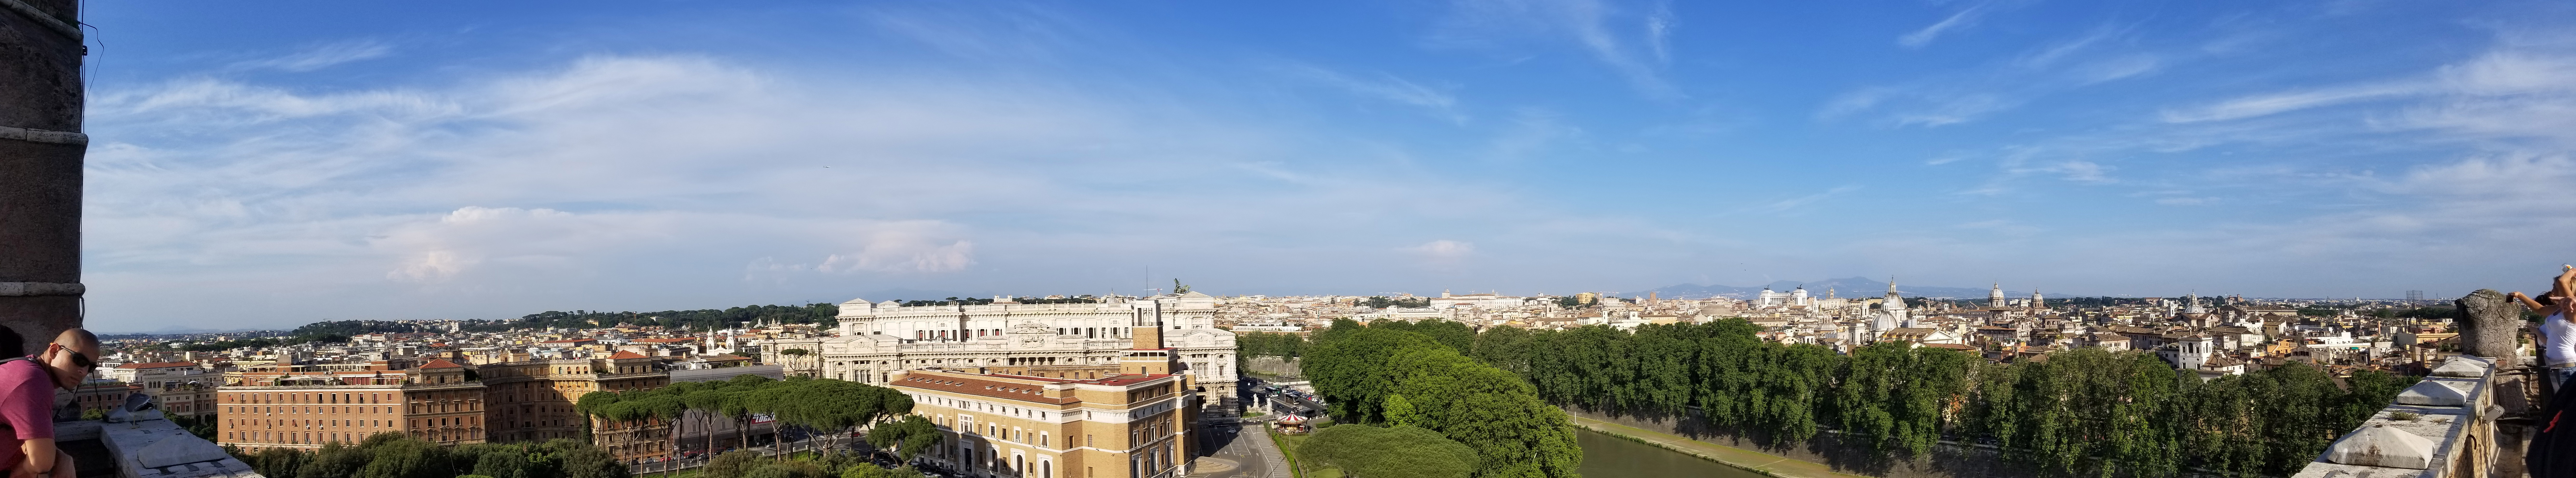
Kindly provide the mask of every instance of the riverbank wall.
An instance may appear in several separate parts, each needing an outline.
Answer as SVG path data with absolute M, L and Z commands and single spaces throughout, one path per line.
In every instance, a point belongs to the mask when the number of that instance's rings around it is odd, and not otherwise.
M 1787 459 L 1824 465 L 1834 472 L 1885 478 L 2041 478 L 2054 476 L 2005 463 L 2001 454 L 1991 448 L 1945 441 L 1923 456 L 1893 457 L 1880 454 L 1868 443 L 1850 439 L 1836 432 L 1826 431 L 1804 442 L 1782 446 L 1766 446 L 1764 438 L 1710 423 L 1695 410 L 1680 416 L 1660 415 L 1614 414 L 1566 406 L 1564 411 L 1573 416 L 1682 437 L 1703 442 L 1765 453 Z
M 1245 364 L 1245 368 L 1254 373 L 1285 378 L 1302 378 L 1301 363 L 1300 359 L 1268 356 L 1250 356 Z

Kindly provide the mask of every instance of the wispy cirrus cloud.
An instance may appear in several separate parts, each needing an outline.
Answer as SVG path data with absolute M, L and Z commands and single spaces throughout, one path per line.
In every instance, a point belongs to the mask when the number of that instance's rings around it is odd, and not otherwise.
M 413 306 L 416 315 L 552 309 L 600 299 L 640 308 L 628 287 L 679 290 L 643 302 L 672 307 L 734 302 L 747 292 L 826 301 L 851 291 L 891 287 L 1037 287 L 1078 279 L 1077 274 L 1022 275 L 998 270 L 1078 271 L 1182 257 L 1240 265 L 1316 257 L 1455 257 L 1477 250 L 1471 235 L 1491 225 L 1421 221 L 1431 212 L 1489 207 L 1525 208 L 1512 195 L 1464 181 L 1418 181 L 1383 164 L 1349 168 L 1337 154 L 1285 153 L 1257 121 L 1160 108 L 1163 102 L 1066 95 L 1051 87 L 892 78 L 790 75 L 702 56 L 591 56 L 567 64 L 465 79 L 437 88 L 351 88 L 302 91 L 203 77 L 101 92 L 91 117 L 89 275 L 107 317 L 143 316 L 160 300 L 223 300 L 249 311 L 274 310 L 254 302 L 361 297 Z M 1454 236 L 1412 252 L 1389 251 L 1353 232 L 1436 228 Z M 1298 211 L 1332 211 L 1329 225 L 1290 233 L 1275 226 L 1311 219 Z M 1445 101 L 1429 90 L 1386 90 L 1428 106 Z M 1222 272 L 1180 265 L 1155 270 L 1213 279 Z M 1270 252 L 1247 258 L 1234 252 L 1248 242 Z M 305 291 L 295 294 L 250 294 L 251 287 Z
M 2154 74 L 2172 63 L 2164 55 L 2120 47 L 2132 29 L 2106 24 L 2074 36 L 2031 47 L 1977 66 L 1918 79 L 1859 87 L 1829 99 L 1813 116 L 1822 121 L 1868 114 L 1885 126 L 1932 128 L 1974 122 L 2027 105 L 2042 98 L 2104 83 Z M 1997 8 L 1995 1 L 1970 6 L 1960 14 Z
M 1442 89 L 1422 85 L 1389 74 L 1353 75 L 1309 64 L 1291 63 L 1275 68 L 1296 77 L 1366 97 L 1422 108 L 1452 123 L 1464 123 L 1468 118 L 1456 111 L 1457 97 Z
M 291 54 L 269 58 L 235 63 L 233 69 L 273 69 L 294 72 L 308 72 L 346 63 L 384 57 L 392 54 L 393 46 L 377 40 L 353 40 L 316 45 Z
M 1627 80 L 1639 93 L 1655 98 L 1670 99 L 1685 96 L 1663 76 L 1662 65 L 1670 56 L 1667 38 L 1678 23 L 1666 5 L 1658 4 L 1642 14 L 1627 12 L 1603 0 L 1455 0 L 1429 40 L 1436 46 L 1497 48 L 1516 40 L 1531 39 L 1570 43 L 1598 62 Z
M 1974 27 L 1988 14 L 1996 10 L 2009 7 L 1999 0 L 1989 0 L 1970 3 L 1938 21 L 1897 38 L 1896 44 L 1908 48 L 1923 48 L 1946 34 Z

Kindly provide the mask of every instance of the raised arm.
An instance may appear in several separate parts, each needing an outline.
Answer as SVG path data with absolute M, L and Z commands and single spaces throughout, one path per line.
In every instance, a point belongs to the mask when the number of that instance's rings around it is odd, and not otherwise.
M 2518 291 L 2508 293 L 2508 299 L 2516 301 L 2525 306 L 2526 308 L 2535 312 L 2545 312 L 2549 307 Z

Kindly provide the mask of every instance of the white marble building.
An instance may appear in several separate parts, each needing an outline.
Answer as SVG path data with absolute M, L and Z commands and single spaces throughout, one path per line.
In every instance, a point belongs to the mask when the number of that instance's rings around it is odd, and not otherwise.
M 1181 374 L 1195 375 L 1205 405 L 1231 407 L 1236 400 L 1235 333 L 1214 327 L 1217 298 L 1196 292 L 1133 299 L 1113 298 L 1094 304 L 1009 304 L 906 307 L 892 301 L 872 303 L 860 298 L 840 304 L 838 337 L 775 340 L 764 351 L 764 362 L 780 363 L 775 351 L 799 347 L 820 354 L 818 376 L 882 385 L 894 371 L 936 367 L 985 367 L 996 372 L 1048 377 L 1087 378 L 1133 372 L 1120 369 L 1119 358 L 1131 348 L 1134 327 L 1162 327 L 1162 343 L 1181 359 Z

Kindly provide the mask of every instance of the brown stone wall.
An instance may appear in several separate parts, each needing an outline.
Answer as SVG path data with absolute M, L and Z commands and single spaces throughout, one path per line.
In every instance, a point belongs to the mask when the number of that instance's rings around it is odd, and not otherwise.
M 0 138 L 0 283 L 72 284 L 80 281 L 80 231 L 84 144 L 33 140 L 13 133 Z M 62 132 L 81 132 L 83 40 L 59 28 L 77 17 L 75 0 L 26 0 L 42 16 L 32 16 L 14 9 L 0 9 L 0 128 Z M 15 346 L 23 353 L 35 353 L 59 331 L 80 324 L 78 294 L 66 292 L 51 292 L 28 295 L 0 295 L 0 322 L 22 338 Z

